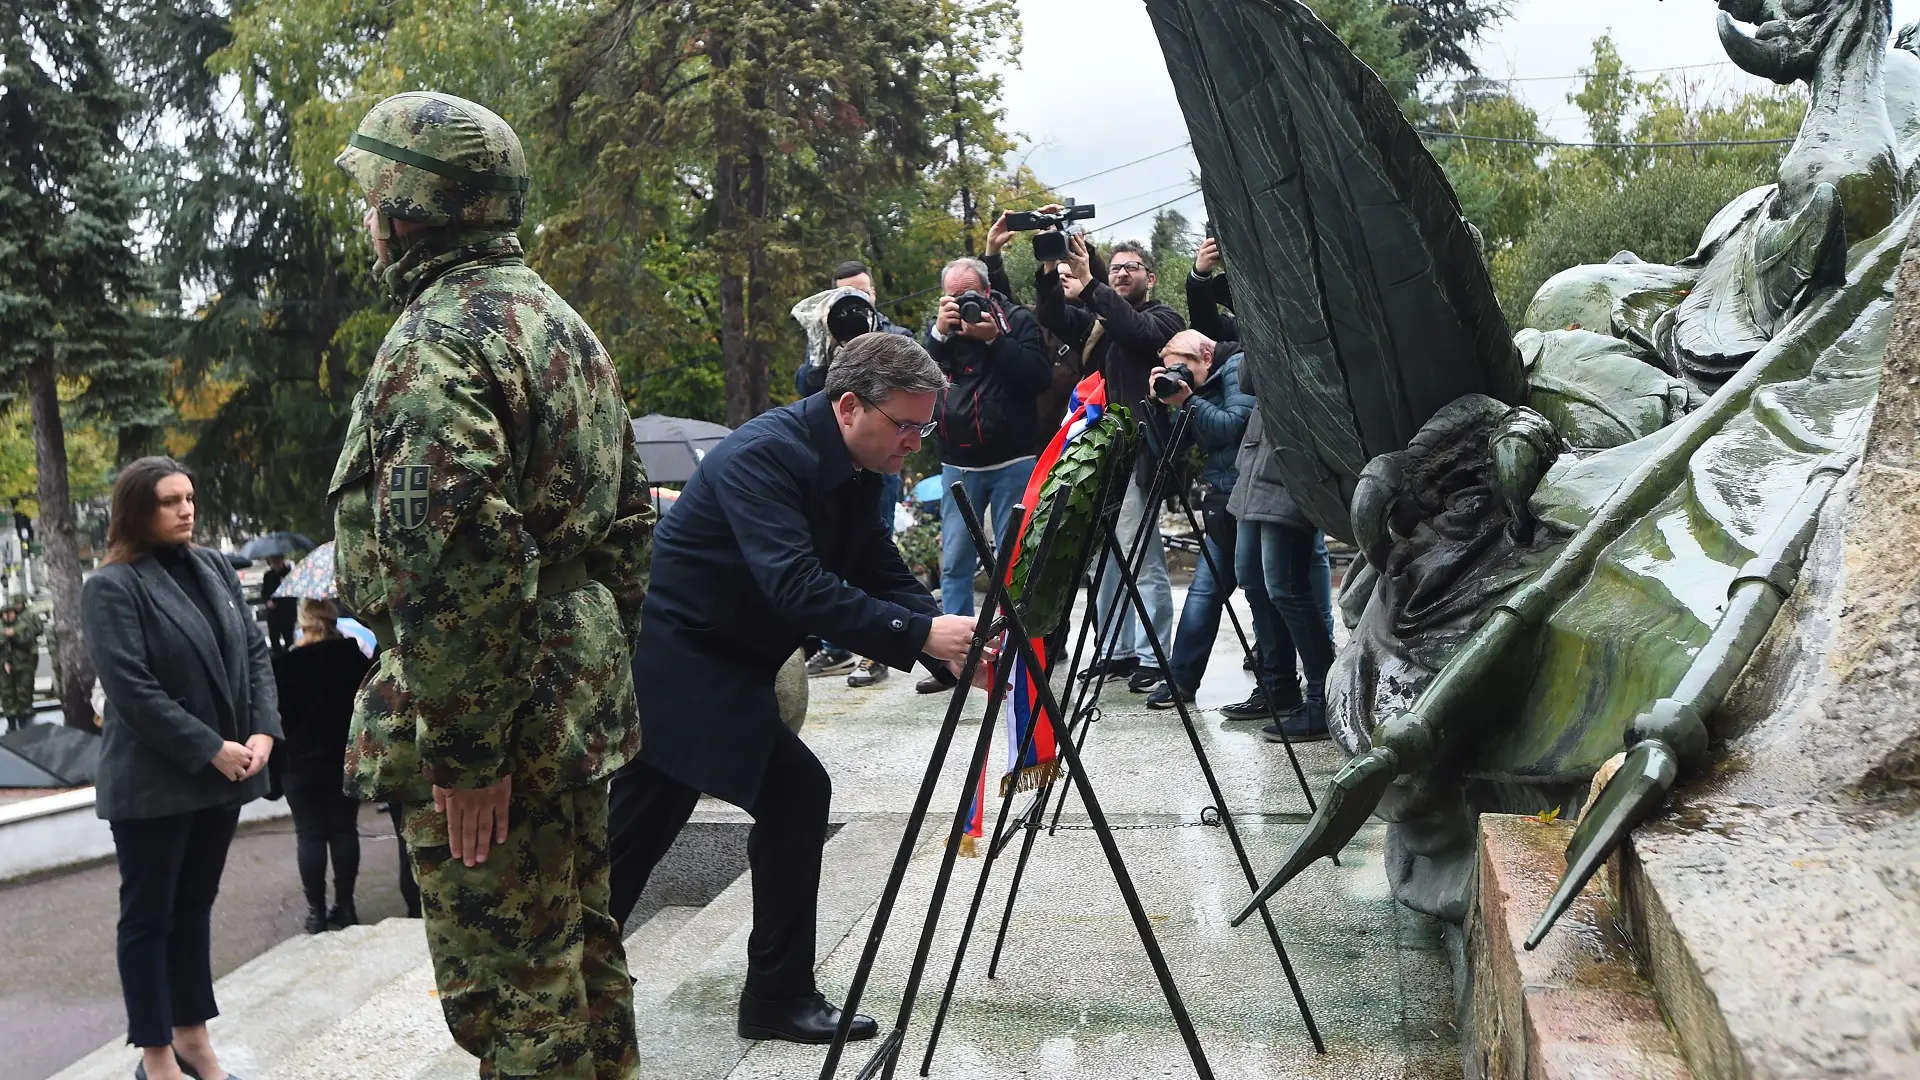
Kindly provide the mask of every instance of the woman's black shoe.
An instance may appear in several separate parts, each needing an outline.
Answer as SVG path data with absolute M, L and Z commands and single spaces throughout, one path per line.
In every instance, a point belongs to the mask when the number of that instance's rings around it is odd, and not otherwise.
M 841 1017 L 841 1010 L 827 1003 L 823 995 L 817 992 L 810 995 L 777 1001 L 757 998 L 743 993 L 739 1005 L 737 1033 L 741 1038 L 755 1040 L 781 1040 L 805 1044 L 826 1044 L 832 1042 Z M 850 1028 L 849 1041 L 869 1040 L 877 1034 L 877 1023 L 871 1017 L 855 1014 Z
M 174 1055 L 176 1063 L 183 1075 L 192 1080 L 202 1080 L 201 1076 L 194 1067 L 178 1055 L 177 1050 Z M 148 1074 L 144 1067 L 144 1061 L 136 1065 L 135 1080 L 147 1080 Z M 238 1080 L 240 1079 L 229 1074 L 230 1080 Z
M 329 919 L 327 911 L 323 907 L 315 906 L 310 906 L 305 922 L 306 933 L 317 934 L 325 932 L 329 929 Z
M 339 929 L 357 924 L 357 914 L 352 901 L 343 901 L 335 904 L 333 908 L 326 913 L 327 924 L 334 929 Z

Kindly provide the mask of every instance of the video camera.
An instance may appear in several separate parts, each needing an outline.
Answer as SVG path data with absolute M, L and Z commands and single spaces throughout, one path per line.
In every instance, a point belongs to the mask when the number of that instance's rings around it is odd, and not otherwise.
M 856 292 L 841 297 L 832 304 L 825 318 L 825 323 L 834 345 L 843 345 L 857 337 L 877 330 L 879 326 L 879 315 L 872 303 L 863 295 Z
M 1067 227 L 1070 222 L 1095 218 L 1095 204 L 1076 205 L 1072 199 L 1067 199 L 1063 210 L 1057 213 L 1038 211 L 1017 211 L 1006 213 L 1008 231 L 1036 231 L 1032 241 L 1034 255 L 1037 261 L 1056 262 L 1066 260 L 1069 249 Z

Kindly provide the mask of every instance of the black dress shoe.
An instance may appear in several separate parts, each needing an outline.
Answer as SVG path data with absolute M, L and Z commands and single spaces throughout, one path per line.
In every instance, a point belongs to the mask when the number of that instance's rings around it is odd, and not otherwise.
M 329 920 L 328 913 L 324 907 L 318 906 L 310 906 L 305 922 L 305 929 L 308 934 L 318 934 L 326 932 L 329 928 Z
M 832 1042 L 841 1017 L 841 1010 L 827 1003 L 823 995 L 817 992 L 803 997 L 780 1000 L 768 1000 L 742 994 L 739 1005 L 737 1034 L 742 1038 L 754 1040 L 781 1040 L 805 1044 L 826 1044 Z M 877 1022 L 870 1017 L 856 1013 L 850 1028 L 849 1041 L 871 1040 L 877 1033 Z

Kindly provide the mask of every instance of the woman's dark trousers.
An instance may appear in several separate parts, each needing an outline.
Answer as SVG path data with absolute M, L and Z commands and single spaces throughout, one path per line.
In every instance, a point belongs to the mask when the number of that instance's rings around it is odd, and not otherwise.
M 350 908 L 361 856 L 357 828 L 358 801 L 342 793 L 338 775 L 324 779 L 288 775 L 286 783 L 286 799 L 293 818 L 299 872 L 305 897 L 311 910 L 326 909 L 326 872 L 330 854 L 334 873 L 336 903 Z
M 211 967 L 211 912 L 239 815 L 237 806 L 152 818 L 111 821 L 121 879 L 117 957 L 128 1021 L 128 1043 L 144 1048 L 171 1045 L 173 1028 L 200 1025 L 218 1014 L 213 991 Z

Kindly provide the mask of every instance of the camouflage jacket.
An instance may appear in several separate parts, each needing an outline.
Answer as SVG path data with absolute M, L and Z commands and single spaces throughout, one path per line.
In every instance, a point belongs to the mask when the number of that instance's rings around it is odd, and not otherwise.
M 14 621 L 9 623 L 0 618 L 0 629 L 12 629 L 12 635 L 0 634 L 0 660 L 10 660 L 16 657 L 31 658 L 36 657 L 39 638 L 43 628 L 40 616 L 30 607 L 19 607 Z
M 358 695 L 346 761 L 347 787 L 364 798 L 425 799 L 431 785 L 471 789 L 513 776 L 516 794 L 579 788 L 609 774 L 636 753 L 640 737 L 629 654 L 646 588 L 654 513 L 612 360 L 582 319 L 526 265 L 510 232 L 435 230 L 387 269 L 388 283 L 405 307 L 386 337 L 358 396 L 329 492 L 335 513 L 337 582 L 343 604 L 375 630 L 386 649 Z

